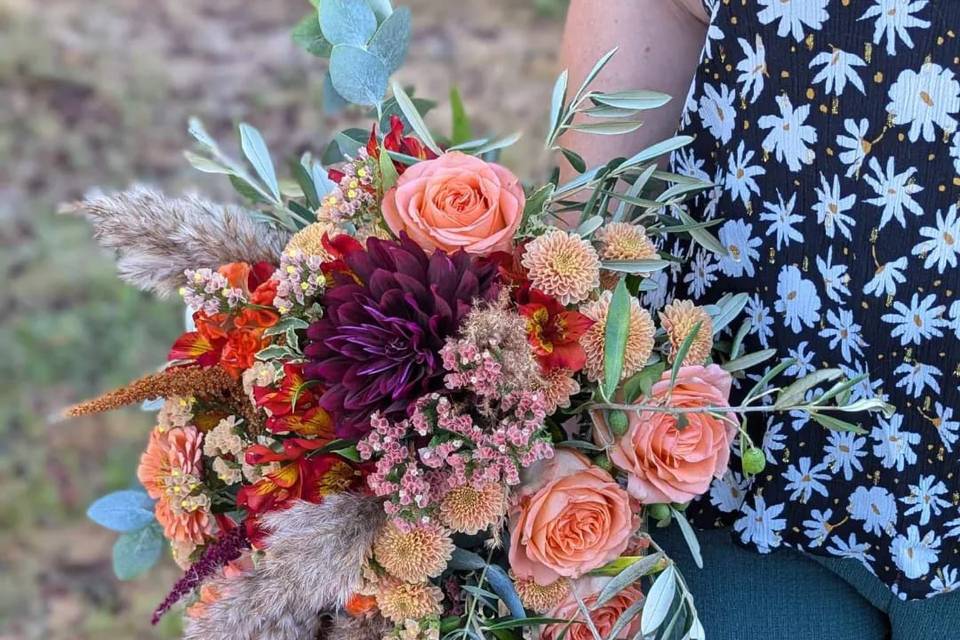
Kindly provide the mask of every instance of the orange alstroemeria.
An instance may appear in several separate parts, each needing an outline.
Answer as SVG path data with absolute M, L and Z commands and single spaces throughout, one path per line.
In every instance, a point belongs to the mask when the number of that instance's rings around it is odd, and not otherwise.
M 593 325 L 593 320 L 578 312 L 566 310 L 557 300 L 535 289 L 530 289 L 528 298 L 529 302 L 519 306 L 518 311 L 527 319 L 527 336 L 538 360 L 543 368 L 547 370 L 562 368 L 575 372 L 582 369 L 586 361 L 586 355 L 578 339 Z

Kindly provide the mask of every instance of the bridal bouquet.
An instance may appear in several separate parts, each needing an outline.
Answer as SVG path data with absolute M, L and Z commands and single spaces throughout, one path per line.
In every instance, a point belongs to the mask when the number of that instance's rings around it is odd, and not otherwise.
M 646 91 L 598 92 L 589 87 L 614 52 L 603 57 L 579 88 L 560 75 L 553 92 L 545 151 L 561 153 L 579 174 L 570 181 L 525 185 L 495 157 L 517 138 L 474 139 L 457 92 L 451 93 L 454 127 L 448 138 L 434 137 L 421 116 L 427 103 L 387 80 L 406 50 L 410 14 L 385 2 L 327 0 L 296 29 L 298 42 L 330 60 L 330 89 L 336 99 L 372 107 L 370 128 L 339 133 L 321 158 L 306 154 L 292 164 L 292 179 L 280 180 L 262 136 L 248 124 L 239 125 L 244 162 L 230 158 L 196 120 L 190 126 L 198 147 L 186 156 L 201 171 L 226 175 L 250 206 L 220 206 L 196 197 L 171 199 L 146 188 L 92 198 L 71 207 L 88 217 L 101 244 L 115 251 L 122 279 L 161 295 L 178 292 L 191 310 L 189 330 L 175 341 L 163 369 L 67 410 L 74 417 L 147 401 L 158 402 L 159 412 L 137 470 L 141 488 L 109 494 L 90 506 L 90 518 L 120 533 L 114 552 L 115 570 L 126 579 L 153 565 L 166 543 L 184 572 L 153 619 L 185 600 L 187 639 L 517 638 L 535 633 L 546 639 L 703 638 L 705 634 L 682 576 L 646 531 L 676 521 L 698 560 L 698 544 L 682 510 L 733 464 L 746 475 L 762 472 L 765 458 L 742 427 L 746 412 L 801 411 L 828 429 L 859 430 L 838 414 L 885 409 L 879 401 L 848 402 L 853 381 L 832 369 L 817 371 L 783 389 L 774 385 L 787 360 L 755 376 L 746 372 L 774 358 L 775 352 L 741 353 L 750 322 L 737 320 L 747 296 L 733 294 L 706 308 L 666 296 L 666 271 L 679 267 L 680 258 L 663 250 L 672 235 L 726 253 L 708 227 L 671 206 L 710 185 L 658 169 L 656 160 L 690 142 L 679 136 L 589 170 L 575 153 L 560 146 L 567 130 L 614 136 L 637 129 L 641 112 L 664 105 L 669 96 Z M 742 387 L 744 401 L 731 405 L 731 387 Z

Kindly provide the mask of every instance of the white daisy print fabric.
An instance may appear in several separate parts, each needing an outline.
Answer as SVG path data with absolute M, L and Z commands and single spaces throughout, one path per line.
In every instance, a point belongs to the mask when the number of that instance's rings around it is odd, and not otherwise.
M 656 296 L 690 297 L 705 305 L 727 292 L 746 292 L 747 346 L 752 350 L 773 347 L 793 361 L 778 385 L 818 368 L 836 367 L 860 381 L 853 389 L 852 400 L 880 395 L 897 408 L 892 416 L 863 417 L 858 432 L 833 432 L 798 414 L 751 425 L 754 441 L 765 453 L 768 467 L 756 478 L 742 476 L 735 453 L 731 469 L 688 511 L 699 526 L 729 526 L 739 543 L 765 553 L 787 546 L 816 554 L 852 558 L 863 563 L 903 599 L 928 597 L 960 587 L 960 3 L 952 0 L 743 0 L 705 3 L 712 16 L 708 42 L 682 116 L 680 132 L 694 137 L 694 143 L 671 158 L 674 171 L 713 182 L 714 187 L 686 205 L 694 218 L 720 220 L 713 230 L 728 253 L 718 256 L 692 245 L 685 269 L 664 275 Z M 757 370 L 746 377 L 749 386 L 765 372 Z

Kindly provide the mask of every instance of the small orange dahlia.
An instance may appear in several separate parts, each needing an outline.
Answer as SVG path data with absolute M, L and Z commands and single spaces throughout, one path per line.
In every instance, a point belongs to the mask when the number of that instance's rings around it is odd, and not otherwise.
M 547 585 L 540 585 L 532 578 L 526 579 L 514 578 L 515 588 L 524 606 L 540 614 L 544 614 L 552 610 L 563 601 L 570 591 L 570 582 L 564 578 L 560 578 Z
M 542 374 L 542 379 L 540 387 L 540 391 L 544 394 L 547 414 L 554 414 L 558 408 L 566 408 L 570 406 L 570 398 L 580 392 L 580 386 L 570 369 L 557 368 Z
M 504 490 L 499 484 L 491 482 L 479 490 L 467 485 L 456 488 L 447 493 L 440 505 L 439 517 L 442 522 L 453 530 L 471 535 L 494 524 L 506 511 L 506 498 Z
M 631 309 L 628 336 L 624 356 L 621 379 L 631 376 L 643 367 L 651 355 L 654 344 L 655 325 L 649 312 L 641 308 L 638 300 L 633 296 L 630 301 Z M 605 291 L 599 299 L 582 306 L 580 312 L 595 321 L 589 330 L 581 337 L 580 341 L 587 356 L 585 370 L 589 379 L 593 381 L 602 379 L 604 367 L 604 347 L 607 316 L 612 297 L 611 291 Z
M 377 562 L 392 576 L 410 582 L 421 582 L 440 575 L 446 567 L 454 548 L 449 532 L 438 525 L 429 523 L 416 525 L 408 531 L 403 531 L 392 523 L 385 526 L 374 542 L 373 551 Z
M 556 298 L 565 305 L 579 302 L 586 299 L 592 291 L 599 287 L 600 263 L 596 250 L 585 239 L 573 233 L 568 233 L 558 229 L 553 229 L 533 240 L 526 246 L 521 263 L 528 271 L 528 276 L 533 287 L 548 295 Z
M 412 583 L 389 579 L 381 582 L 379 590 L 376 595 L 377 603 L 381 613 L 384 617 L 396 623 L 401 623 L 409 619 L 418 619 L 441 613 L 441 603 L 443 596 L 440 589 L 428 582 Z
M 202 434 L 193 426 L 164 430 L 154 429 L 151 433 L 147 448 L 141 457 L 137 475 L 150 497 L 156 500 L 155 513 L 157 520 L 164 530 L 165 536 L 174 543 L 191 543 L 202 544 L 214 531 L 214 521 L 210 514 L 210 498 L 204 493 L 201 480 Z
M 658 254 L 655 246 L 641 226 L 620 222 L 614 222 L 603 226 L 595 232 L 594 239 L 600 244 L 599 255 L 602 260 L 629 260 L 652 259 L 657 258 Z
M 713 336 L 712 319 L 705 309 L 688 300 L 679 300 L 666 305 L 659 314 L 662 325 L 671 343 L 671 360 L 683 342 L 692 331 L 696 324 L 700 322 L 700 327 L 682 363 L 684 366 L 702 364 L 709 357 L 713 344 Z

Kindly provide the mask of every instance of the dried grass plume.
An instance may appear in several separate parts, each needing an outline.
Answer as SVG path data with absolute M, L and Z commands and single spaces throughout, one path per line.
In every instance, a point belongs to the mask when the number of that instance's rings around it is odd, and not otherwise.
M 386 519 L 381 502 L 375 498 L 343 493 L 330 496 L 321 504 L 298 502 L 291 508 L 265 515 L 265 525 L 271 533 L 267 542 L 267 553 L 252 573 L 240 579 L 234 578 L 217 586 L 224 596 L 209 605 L 202 617 L 188 621 L 184 637 L 189 640 L 311 640 L 323 631 L 321 613 L 341 608 L 359 585 L 362 567 L 369 555 L 374 538 Z M 360 638 L 365 635 L 346 632 L 343 637 Z
M 96 240 L 104 247 L 115 252 L 120 278 L 139 288 L 165 296 L 177 291 L 184 281 L 184 269 L 215 268 L 227 263 L 241 261 L 251 262 L 268 261 L 277 263 L 289 235 L 257 222 L 244 209 L 235 206 L 215 204 L 196 196 L 170 199 L 159 192 L 143 186 L 138 186 L 117 194 L 97 196 L 63 206 L 60 212 L 82 214 L 92 223 Z

